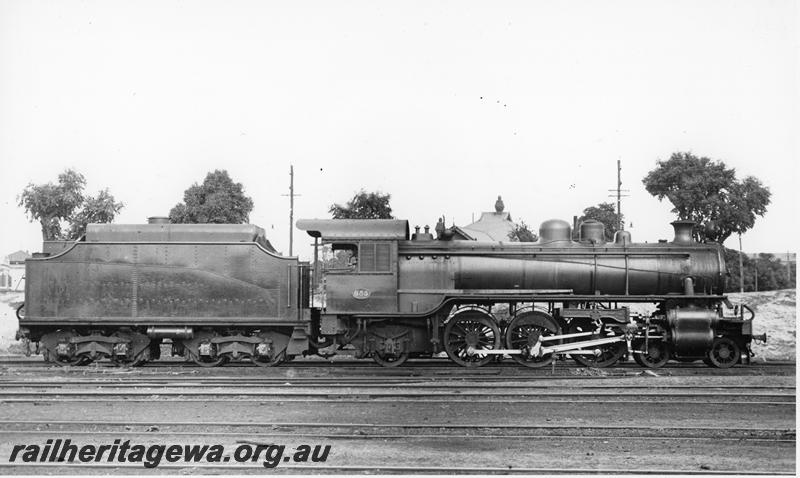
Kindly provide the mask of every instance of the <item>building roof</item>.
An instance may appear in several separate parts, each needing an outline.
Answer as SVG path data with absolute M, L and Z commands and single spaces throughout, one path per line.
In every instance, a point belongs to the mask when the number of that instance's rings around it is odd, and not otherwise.
M 29 252 L 21 250 L 16 251 L 10 254 L 6 257 L 6 262 L 9 264 L 24 264 L 26 259 L 32 257 L 32 256 Z
M 509 212 L 483 212 L 479 220 L 461 228 L 473 238 L 479 241 L 493 241 L 497 242 L 504 241 L 509 241 L 509 234 L 516 226 L 511 217 Z

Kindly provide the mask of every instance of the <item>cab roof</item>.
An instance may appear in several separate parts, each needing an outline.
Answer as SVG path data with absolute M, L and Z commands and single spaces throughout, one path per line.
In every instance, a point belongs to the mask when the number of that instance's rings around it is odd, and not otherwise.
M 300 219 L 296 224 L 299 229 L 304 230 L 311 236 L 325 240 L 351 240 L 372 239 L 395 240 L 409 240 L 409 225 L 407 220 L 385 219 Z

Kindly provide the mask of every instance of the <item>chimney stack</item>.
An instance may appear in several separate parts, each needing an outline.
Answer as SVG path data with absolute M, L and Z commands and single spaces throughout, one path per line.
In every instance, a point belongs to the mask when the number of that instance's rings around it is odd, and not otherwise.
M 694 221 L 679 220 L 671 223 L 674 228 L 675 235 L 673 243 L 678 244 L 690 244 L 694 243 L 693 237 L 692 233 L 695 225 Z

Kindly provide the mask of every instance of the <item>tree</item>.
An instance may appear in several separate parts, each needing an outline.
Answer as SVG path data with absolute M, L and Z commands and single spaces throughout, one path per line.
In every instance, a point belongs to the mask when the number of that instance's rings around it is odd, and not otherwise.
M 699 224 L 694 233 L 696 239 L 722 243 L 734 233 L 740 234 L 752 228 L 757 216 L 763 216 L 770 201 L 771 192 L 757 178 L 749 176 L 740 181 L 736 180 L 735 169 L 729 168 L 721 161 L 713 161 L 706 157 L 698 157 L 689 152 L 676 152 L 666 161 L 657 160 L 657 167 L 649 173 L 643 180 L 646 190 L 660 200 L 666 198 L 675 206 L 672 210 L 682 220 L 691 220 Z
M 108 223 L 112 222 L 117 213 L 121 210 L 124 205 L 122 202 L 116 202 L 114 197 L 106 189 L 99 192 L 96 197 L 86 197 L 83 206 L 80 211 L 73 215 L 70 221 L 71 224 L 67 239 L 74 240 L 84 235 L 86 230 L 86 226 L 91 223 Z
M 250 213 L 254 207 L 252 199 L 244 194 L 242 183 L 234 183 L 226 170 L 216 170 L 208 173 L 201 186 L 195 183 L 184 192 L 184 202 L 173 207 L 169 214 L 170 222 L 175 223 L 210 223 L 239 224 L 248 222 Z
M 588 220 L 594 220 L 604 224 L 605 228 L 604 234 L 606 241 L 612 241 L 615 233 L 619 230 L 625 215 L 617 214 L 614 204 L 609 202 L 604 202 L 594 206 L 590 206 L 583 210 L 583 214 L 578 220 L 578 226 L 582 222 Z M 574 231 L 575 237 L 579 236 L 579 231 Z
M 388 204 L 391 198 L 391 194 L 383 194 L 379 191 L 367 193 L 363 188 L 357 193 L 344 206 L 337 204 L 330 205 L 329 211 L 334 219 L 393 219 L 391 206 Z
M 85 233 L 86 224 L 93 222 L 111 222 L 125 204 L 117 202 L 107 189 L 98 193 L 96 198 L 83 196 L 83 190 L 87 182 L 83 175 L 70 168 L 59 174 L 57 184 L 51 183 L 36 185 L 29 183 L 18 197 L 18 205 L 24 208 L 31 221 L 37 220 L 41 223 L 43 240 L 75 240 Z M 61 223 L 65 223 L 69 228 L 66 233 L 62 232 L 65 224 Z
M 522 220 L 519 224 L 515 224 L 514 228 L 509 232 L 508 237 L 512 242 L 536 242 L 538 239 L 538 235 L 532 231 L 528 225 Z
M 787 274 L 787 263 L 771 254 L 761 253 L 754 257 L 743 255 L 742 261 L 744 278 L 743 283 L 745 292 L 756 291 L 756 276 L 758 276 L 758 291 L 781 289 L 796 289 L 796 264 L 789 262 L 789 274 Z M 741 274 L 738 261 L 739 251 L 725 248 L 724 253 L 729 276 L 726 283 L 726 292 L 738 292 L 740 285 L 739 278 Z

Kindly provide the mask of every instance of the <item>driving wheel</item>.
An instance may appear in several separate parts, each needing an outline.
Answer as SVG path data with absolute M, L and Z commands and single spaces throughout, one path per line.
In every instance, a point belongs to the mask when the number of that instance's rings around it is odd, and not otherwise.
M 542 356 L 531 356 L 530 351 L 534 347 L 548 344 L 552 345 L 556 342 L 548 342 L 543 344 L 537 339 L 542 336 L 555 335 L 560 334 L 560 327 L 552 316 L 544 312 L 538 311 L 528 311 L 515 316 L 506 330 L 506 345 L 508 349 L 523 350 L 522 354 L 511 354 L 513 360 L 527 367 L 534 368 L 546 366 L 553 361 L 553 354 Z
M 445 349 L 450 359 L 461 366 L 470 367 L 477 367 L 487 364 L 493 359 L 493 355 L 481 352 L 485 350 L 493 350 L 498 348 L 500 344 L 500 334 L 499 327 L 489 315 L 479 310 L 470 309 L 458 313 L 449 320 L 444 331 Z
M 593 346 L 590 350 L 600 349 L 600 355 L 591 355 L 575 354 L 570 356 L 579 364 L 589 367 L 596 367 L 601 368 L 610 366 L 616 363 L 622 357 L 626 350 L 626 345 L 623 341 L 615 343 Z M 568 334 L 584 332 L 591 332 L 595 330 L 594 325 L 589 319 L 573 319 L 570 324 L 568 330 Z M 576 342 L 587 340 L 587 337 L 578 337 L 572 340 Z M 608 335 L 600 338 L 606 338 L 610 335 Z

